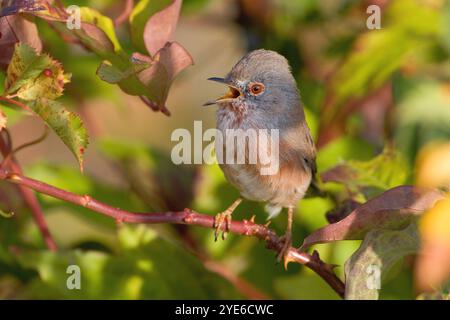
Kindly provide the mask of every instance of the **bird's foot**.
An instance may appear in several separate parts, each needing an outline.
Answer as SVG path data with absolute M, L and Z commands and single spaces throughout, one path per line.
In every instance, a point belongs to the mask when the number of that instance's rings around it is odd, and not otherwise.
M 283 264 L 285 269 L 287 270 L 287 266 L 288 264 L 291 260 L 289 257 L 289 252 L 292 245 L 292 235 L 289 231 L 279 240 L 283 241 L 283 246 L 277 256 L 277 261 L 280 262 L 283 260 Z
M 217 240 L 221 229 L 222 231 L 222 239 L 225 240 L 228 232 L 229 232 L 231 226 L 232 214 L 238 205 L 241 203 L 242 199 L 238 198 L 228 209 L 223 212 L 216 215 L 214 219 L 214 223 L 213 227 L 215 228 L 215 234 L 214 232 L 215 240 L 216 242 Z M 225 222 L 225 229 L 223 226 Z
M 214 226 L 215 230 L 214 234 L 215 240 L 216 242 L 219 236 L 220 230 L 222 230 L 222 239 L 225 240 L 230 229 L 232 217 L 232 211 L 228 209 L 228 210 L 225 211 L 216 215 L 214 219 Z M 223 227 L 224 225 L 225 223 L 225 227 Z

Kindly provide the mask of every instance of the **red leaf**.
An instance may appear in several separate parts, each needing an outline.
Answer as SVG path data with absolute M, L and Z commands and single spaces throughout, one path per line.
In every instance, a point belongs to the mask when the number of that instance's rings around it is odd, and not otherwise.
M 170 41 L 176 28 L 181 7 L 182 3 L 182 0 L 174 0 L 171 5 L 156 13 L 150 17 L 145 26 L 143 36 L 145 45 L 147 50 L 151 56 L 155 55 L 166 43 Z
M 170 43 L 166 43 L 165 46 L 158 51 L 154 59 L 163 64 L 171 81 L 175 78 L 178 73 L 187 67 L 193 64 L 193 60 L 191 56 L 186 49 L 176 42 L 172 42 Z
M 358 240 L 363 239 L 366 233 L 371 230 L 376 228 L 395 229 L 403 227 L 410 222 L 424 211 L 434 206 L 437 201 L 445 198 L 442 194 L 436 190 L 424 189 L 411 186 L 400 186 L 389 190 L 378 196 L 368 201 L 354 210 L 347 217 L 340 221 L 317 230 L 305 238 L 303 243 L 300 249 L 305 249 L 315 244 L 332 242 L 342 240 Z
M 142 100 L 154 110 L 159 110 L 168 115 L 170 114 L 165 105 L 171 84 L 175 76 L 182 70 L 193 63 L 192 57 L 189 54 L 181 45 L 175 42 L 170 43 L 166 43 L 166 45 L 157 52 L 154 59 L 154 63 L 148 68 L 140 72 L 138 75 L 139 80 L 148 88 L 148 94 L 146 95 L 149 101 Z
M 83 44 L 87 46 L 91 50 L 99 54 L 100 55 L 104 55 L 108 53 L 114 53 L 114 45 L 108 37 L 105 32 L 95 25 L 90 23 L 85 22 L 81 22 L 81 29 L 79 30 L 75 29 L 74 31 L 79 37 Z
M 13 54 L 15 45 L 18 42 L 25 43 L 34 48 L 39 53 L 42 49 L 42 45 L 36 26 L 31 19 L 26 18 L 22 15 L 12 15 L 14 16 L 0 17 L 0 68 L 6 68 L 9 63 Z

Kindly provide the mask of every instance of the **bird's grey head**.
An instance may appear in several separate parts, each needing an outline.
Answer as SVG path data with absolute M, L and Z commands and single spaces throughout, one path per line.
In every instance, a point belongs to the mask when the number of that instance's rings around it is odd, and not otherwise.
M 233 110 L 258 110 L 272 112 L 281 112 L 286 111 L 291 108 L 299 108 L 299 96 L 295 80 L 292 74 L 287 60 L 281 55 L 273 51 L 261 49 L 250 52 L 241 59 L 224 78 L 218 78 L 216 77 L 207 79 L 227 85 L 230 89 L 225 95 L 213 101 L 209 101 L 204 105 L 209 105 L 216 104 L 220 107 L 232 107 Z

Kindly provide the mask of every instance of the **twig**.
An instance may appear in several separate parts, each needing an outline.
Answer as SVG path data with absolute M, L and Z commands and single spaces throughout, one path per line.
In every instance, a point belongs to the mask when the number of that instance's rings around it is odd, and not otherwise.
M 110 206 L 94 199 L 87 195 L 81 196 L 55 187 L 40 181 L 35 180 L 24 176 L 20 173 L 16 172 L 10 172 L 4 169 L 0 169 L 0 179 L 9 181 L 61 200 L 85 207 L 94 211 L 110 217 L 121 223 L 131 223 L 154 224 L 166 223 L 192 225 L 209 228 L 213 228 L 214 222 L 214 216 L 197 213 L 188 209 L 176 212 L 171 211 L 162 213 L 143 213 L 131 212 Z M 311 255 L 291 247 L 288 254 L 289 261 L 295 262 L 306 266 L 311 269 L 324 279 L 339 296 L 344 297 L 345 285 L 336 275 L 333 271 L 333 266 L 327 264 L 320 260 L 319 256 L 316 251 Z M 248 236 L 252 236 L 265 241 L 268 248 L 277 252 L 281 251 L 283 247 L 283 241 L 278 237 L 274 231 L 263 225 L 257 224 L 251 221 L 244 220 L 242 221 L 232 221 L 229 231 L 236 234 Z
M 0 96 L 0 101 L 4 101 L 17 106 L 26 111 L 32 112 L 31 111 L 31 109 L 26 105 L 16 100 L 9 98 L 5 96 Z
M 45 243 L 48 249 L 52 251 L 56 251 L 57 247 L 56 243 L 52 237 L 45 220 L 44 215 L 36 196 L 33 191 L 26 187 L 22 185 L 18 185 L 19 190 L 24 201 L 31 211 L 34 219 L 41 233 Z M 7 170 L 6 168 L 8 168 L 19 174 L 22 174 L 22 169 L 13 156 L 11 156 L 11 143 L 9 138 L 9 134 L 5 129 L 6 136 L 6 140 L 4 140 L 4 133 L 0 138 L 0 151 L 5 159 L 8 159 L 8 162 L 3 162 L 1 167 L 6 167 L 1 170 Z
M 120 15 L 114 20 L 114 24 L 116 27 L 120 25 L 126 21 L 130 15 L 133 9 L 134 3 L 134 1 L 132 0 L 126 0 L 125 6 L 121 15 Z

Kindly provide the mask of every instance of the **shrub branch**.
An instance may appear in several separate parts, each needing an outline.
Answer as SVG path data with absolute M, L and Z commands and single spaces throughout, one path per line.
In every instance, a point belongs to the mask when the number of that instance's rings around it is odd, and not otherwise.
M 214 217 L 209 215 L 198 213 L 188 209 L 176 212 L 171 211 L 160 213 L 145 213 L 131 212 L 105 204 L 87 195 L 78 195 L 34 179 L 28 178 L 17 172 L 10 172 L 3 167 L 0 171 L 0 179 L 8 181 L 26 187 L 43 194 L 84 207 L 115 219 L 119 223 L 146 224 L 159 224 L 163 223 L 193 225 L 208 228 L 214 228 Z M 291 247 L 288 255 L 289 261 L 304 265 L 312 270 L 325 280 L 329 285 L 340 297 L 344 297 L 345 285 L 333 271 L 334 266 L 324 263 L 316 251 L 311 255 L 305 252 L 302 252 L 295 248 Z M 255 237 L 266 242 L 266 247 L 279 253 L 283 247 L 283 240 L 271 229 L 266 225 L 256 224 L 252 220 L 232 221 L 229 232 L 236 234 Z

